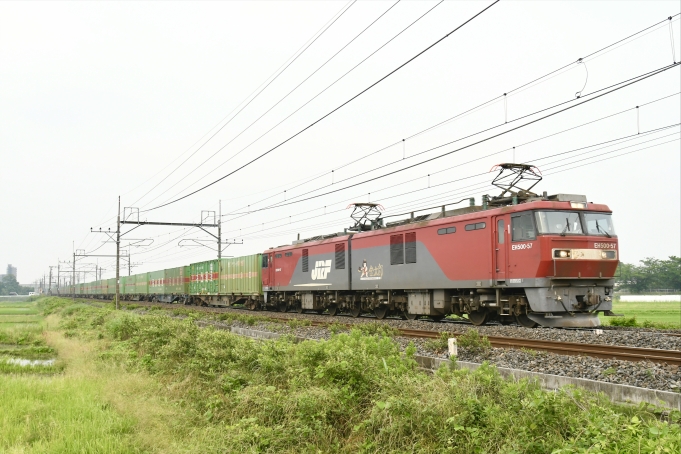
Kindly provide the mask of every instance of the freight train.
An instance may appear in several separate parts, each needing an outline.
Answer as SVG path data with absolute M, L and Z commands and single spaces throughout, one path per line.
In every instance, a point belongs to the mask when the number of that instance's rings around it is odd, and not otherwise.
M 121 277 L 120 292 L 122 300 L 225 306 L 241 304 L 250 309 L 309 311 L 334 315 L 342 311 L 356 317 L 370 312 L 380 319 L 393 315 L 414 319 L 422 316 L 438 320 L 450 314 L 465 316 L 476 326 L 493 320 L 505 324 L 515 322 L 526 327 L 592 327 L 600 325 L 598 312 L 611 317 L 614 276 L 618 263 L 618 241 L 608 205 L 588 202 L 585 196 L 572 194 L 538 195 L 516 186 L 519 181 L 537 175 L 533 167 L 523 164 L 502 164 L 499 175 L 510 170 L 515 181 L 503 187 L 499 197 L 483 197 L 483 204 L 450 210 L 443 206 L 437 211 L 418 216 L 407 212 L 408 218 L 390 223 L 381 218 L 379 204 L 355 203 L 355 226 L 342 232 L 301 240 L 253 255 L 194 263 L 187 266 Z M 112 298 L 115 293 L 115 278 L 82 284 L 66 289 L 68 293 L 94 298 Z

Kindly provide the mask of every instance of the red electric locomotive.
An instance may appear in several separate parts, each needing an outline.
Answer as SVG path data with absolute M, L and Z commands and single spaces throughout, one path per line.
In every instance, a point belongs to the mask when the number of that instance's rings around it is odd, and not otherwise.
M 611 316 L 614 275 L 618 262 L 618 244 L 609 207 L 588 202 L 585 196 L 571 194 L 539 195 L 529 192 L 541 178 L 532 166 L 521 164 L 502 164 L 494 184 L 503 190 L 499 197 L 483 197 L 483 205 L 449 210 L 443 205 L 438 212 L 385 224 L 377 204 L 355 204 L 355 227 L 344 232 L 295 242 L 291 245 L 273 248 L 263 253 L 262 278 L 265 306 L 285 309 L 327 311 L 332 315 L 342 310 L 355 316 L 372 311 L 379 319 L 393 313 L 412 319 L 422 316 L 439 319 L 448 314 L 466 315 L 473 324 L 480 325 L 492 320 L 508 323 L 515 321 L 524 326 L 591 327 L 599 325 L 598 311 Z M 525 179 L 534 182 L 528 189 L 521 189 L 518 184 Z

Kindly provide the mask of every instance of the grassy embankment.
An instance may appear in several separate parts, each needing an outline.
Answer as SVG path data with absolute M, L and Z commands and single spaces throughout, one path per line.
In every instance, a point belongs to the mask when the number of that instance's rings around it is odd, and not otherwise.
M 613 304 L 613 312 L 620 314 L 624 314 L 624 317 L 604 317 L 599 314 L 601 321 L 604 325 L 623 326 L 633 326 L 666 329 L 681 329 L 681 304 L 677 302 L 623 302 L 616 300 Z
M 88 374 L 89 365 L 81 361 L 87 356 L 87 344 L 64 344 L 65 339 L 51 331 L 35 302 L 0 303 L 0 452 L 13 453 L 53 452 L 64 453 L 108 453 L 139 452 L 133 439 L 134 419 L 123 415 L 113 409 L 102 397 L 102 387 L 97 374 Z M 42 360 L 57 359 L 53 364 L 23 366 L 7 362 L 15 359 Z M 65 355 L 57 356 L 57 350 Z
M 43 339 L 57 351 L 66 369 L 58 375 L 41 379 L 28 375 L 0 375 L 0 451 L 17 452 L 388 452 L 532 452 L 679 452 L 680 426 L 663 423 L 648 408 L 614 406 L 605 398 L 575 389 L 547 393 L 531 382 L 506 382 L 489 366 L 474 372 L 443 369 L 432 375 L 418 370 L 410 354 L 403 354 L 389 336 L 358 332 L 338 333 L 328 342 L 255 341 L 212 329 L 199 329 L 193 315 L 183 320 L 170 318 L 161 310 L 151 310 L 144 316 L 52 298 L 40 301 L 48 314 Z

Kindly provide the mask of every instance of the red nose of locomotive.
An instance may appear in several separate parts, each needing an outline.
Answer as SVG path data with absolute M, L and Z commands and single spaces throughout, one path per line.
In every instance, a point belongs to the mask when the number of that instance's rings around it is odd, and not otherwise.
M 612 292 L 614 284 L 614 277 L 618 263 L 618 243 L 610 209 L 604 205 L 587 203 L 585 196 L 559 195 L 545 200 L 529 203 L 524 206 L 524 228 L 532 230 L 526 237 L 533 238 L 534 254 L 526 258 L 526 263 L 516 271 L 526 275 L 535 266 L 534 282 L 525 282 L 527 298 L 532 312 L 528 317 L 545 326 L 598 326 L 599 322 L 596 313 L 602 311 L 608 313 L 612 308 Z

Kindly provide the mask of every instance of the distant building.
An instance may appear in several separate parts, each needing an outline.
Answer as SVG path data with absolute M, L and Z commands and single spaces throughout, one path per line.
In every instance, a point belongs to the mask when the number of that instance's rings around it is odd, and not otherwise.
M 7 266 L 6 274 L 9 275 L 13 275 L 16 279 L 17 275 L 17 268 L 12 266 L 13 265 L 9 264 Z

